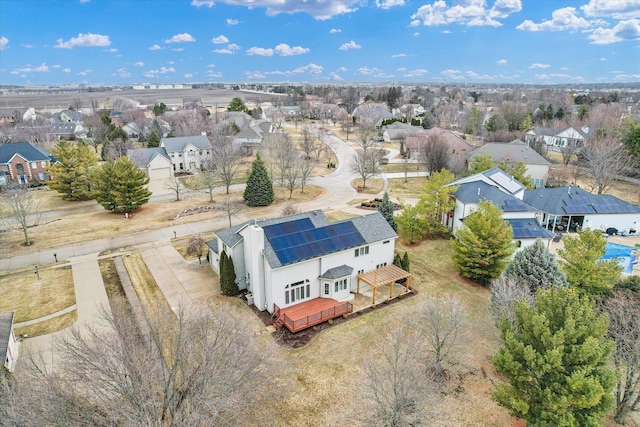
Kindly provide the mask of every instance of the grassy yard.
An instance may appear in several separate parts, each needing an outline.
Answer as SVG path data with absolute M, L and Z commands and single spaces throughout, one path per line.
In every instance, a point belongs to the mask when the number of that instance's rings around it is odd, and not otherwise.
M 187 249 L 190 240 L 192 236 L 185 237 L 181 237 L 176 239 L 172 239 L 172 244 L 176 249 L 186 260 L 190 260 L 197 259 L 197 256 L 187 254 Z M 214 232 L 201 234 L 205 242 L 216 237 Z M 202 259 L 206 259 L 208 251 L 208 246 L 205 245 L 203 249 Z
M 134 288 L 140 300 L 144 312 L 147 318 L 154 318 L 159 315 L 163 318 L 168 318 L 173 315 L 173 311 L 155 281 L 148 268 L 144 262 L 140 253 L 133 253 L 128 256 L 122 258 Z
M 16 335 L 25 335 L 29 337 L 34 337 L 62 330 L 71 326 L 77 321 L 77 309 L 70 312 L 35 324 L 17 328 L 14 331 Z
M 373 177 L 375 178 L 370 178 L 366 180 L 367 186 L 361 189 L 360 194 L 369 194 L 373 195 L 377 194 L 383 190 L 384 182 L 382 178 L 377 178 Z M 351 186 L 356 190 L 362 186 L 362 178 L 356 178 L 351 182 Z

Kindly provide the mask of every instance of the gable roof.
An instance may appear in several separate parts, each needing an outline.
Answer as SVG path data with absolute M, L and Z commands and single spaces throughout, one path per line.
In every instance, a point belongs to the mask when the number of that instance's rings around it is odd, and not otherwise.
M 327 270 L 319 276 L 319 278 L 333 280 L 351 275 L 354 269 L 352 267 L 345 265 L 340 265 L 342 266 L 335 267 Z
M 13 311 L 9 312 L 0 312 L 0 364 L 4 364 L 6 360 L 7 351 L 14 318 L 14 312 Z
M 164 158 L 170 163 L 172 163 L 170 159 L 165 148 L 163 147 L 153 147 L 151 148 L 131 149 L 127 150 L 127 157 L 131 159 L 136 166 L 141 167 L 147 167 L 158 155 Z
M 454 194 L 455 198 L 464 203 L 478 203 L 478 201 L 490 201 L 497 206 L 504 212 L 535 212 L 538 210 L 519 199 L 483 181 L 476 181 L 467 183 L 461 184 Z
M 525 188 L 525 186 L 515 179 L 509 174 L 497 167 L 492 168 L 483 172 L 459 179 L 447 184 L 447 186 L 460 185 L 471 182 L 483 181 L 495 186 L 504 192 L 514 195 Z
M 191 144 L 200 149 L 211 149 L 211 145 L 207 137 L 203 135 L 199 135 L 195 136 L 178 137 L 168 138 L 162 138 L 161 145 L 166 148 L 166 152 L 178 152 L 183 151 L 187 146 Z
M 0 164 L 8 164 L 16 154 L 20 155 L 21 157 L 30 162 L 35 161 L 46 161 L 53 160 L 52 155 L 40 147 L 27 142 L 13 142 L 11 143 L 7 143 L 0 145 Z
M 635 213 L 640 213 L 640 207 L 628 203 L 614 196 L 605 194 L 601 195 L 593 194 L 581 188 L 568 186 L 570 187 L 550 188 L 544 188 L 532 190 L 526 190 L 524 193 L 524 201 L 542 211 L 556 215 L 612 214 Z
M 504 161 L 511 164 L 521 162 L 525 164 L 538 165 L 550 165 L 550 162 L 522 141 L 517 139 L 509 143 L 489 143 L 467 154 L 465 158 L 469 159 L 475 155 L 490 155 L 494 162 Z

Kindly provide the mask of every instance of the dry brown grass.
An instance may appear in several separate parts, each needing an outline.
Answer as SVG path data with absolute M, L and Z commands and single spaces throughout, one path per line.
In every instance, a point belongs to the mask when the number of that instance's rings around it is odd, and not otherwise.
M 73 310 L 73 311 L 35 324 L 19 328 L 15 328 L 15 335 L 26 335 L 29 337 L 34 337 L 51 333 L 62 330 L 71 326 L 77 321 L 77 310 Z
M 405 178 L 395 178 L 389 180 L 390 195 L 399 198 L 416 198 L 420 197 L 420 189 L 423 184 L 426 180 L 426 177 L 409 177 L 405 183 Z
M 186 260 L 190 260 L 197 259 L 197 255 L 191 255 L 187 254 L 187 250 L 190 240 L 192 236 L 188 236 L 170 240 L 175 248 Z M 205 242 L 214 238 L 216 234 L 212 232 L 210 233 L 203 233 L 202 236 Z M 205 259 L 208 252 L 208 246 L 204 245 L 203 251 L 202 258 Z
M 59 268 L 39 268 L 40 279 L 37 279 L 33 268 L 22 269 L 14 274 L 6 274 L 0 278 L 0 311 L 16 311 L 15 323 L 17 323 L 39 318 L 67 308 L 75 304 L 75 293 L 71 268 L 67 266 Z
M 91 240 L 129 234 L 136 232 L 179 224 L 197 221 L 207 218 L 224 218 L 227 214 L 216 211 L 208 211 L 197 214 L 184 216 L 174 221 L 170 220 L 179 212 L 188 208 L 212 205 L 208 195 L 195 195 L 179 201 L 158 202 L 146 204 L 135 213 L 132 219 L 125 219 L 123 215 L 107 211 L 99 211 L 65 216 L 30 229 L 30 235 L 33 245 L 26 247 L 22 246 L 23 238 L 22 232 L 17 230 L 5 233 L 2 238 L 2 245 L 0 249 L 0 257 L 8 257 L 52 247 L 66 245 Z M 317 198 L 323 195 L 324 191 L 321 187 L 306 185 L 304 194 L 297 188 L 290 199 L 287 190 L 274 185 L 275 197 L 275 206 L 299 203 Z M 246 213 L 259 208 L 253 208 L 245 207 L 242 212 Z M 232 196 L 241 197 L 242 192 L 234 192 Z M 73 232 L 64 232 L 60 230 L 73 230 Z
M 386 173 L 402 173 L 406 171 L 411 173 L 412 172 L 419 172 L 423 170 L 420 164 L 416 163 L 410 163 L 406 165 L 402 163 L 392 163 L 385 165 L 381 165 L 382 170 Z
M 367 186 L 361 189 L 360 194 L 377 194 L 382 191 L 384 186 L 384 182 L 382 178 L 377 178 L 373 177 L 375 178 L 370 178 L 366 180 Z M 356 190 L 362 186 L 362 178 L 357 178 L 352 181 L 350 185 Z
M 472 329 L 459 352 L 455 356 L 453 365 L 447 366 L 451 374 L 451 379 L 440 393 L 433 409 L 434 418 L 428 425 L 511 426 L 511 419 L 506 411 L 496 405 L 490 398 L 496 376 L 493 371 L 489 358 L 498 348 L 497 331 L 488 313 L 489 291 L 468 282 L 454 272 L 448 241 L 427 241 L 416 247 L 407 248 L 411 258 L 411 267 L 418 295 L 358 317 L 324 331 L 313 339 L 306 347 L 293 350 L 277 349 L 275 355 L 292 375 L 287 383 L 287 393 L 274 400 L 275 410 L 281 416 L 280 425 L 297 425 L 314 426 L 359 424 L 353 421 L 367 414 L 367 410 L 360 402 L 364 392 L 362 388 L 364 369 L 377 355 L 379 340 L 387 333 L 406 324 L 410 319 L 415 305 L 426 298 L 448 294 L 458 296 L 467 307 L 473 320 Z M 406 248 L 399 246 L 401 253 Z
M 141 253 L 133 253 L 128 256 L 122 258 L 134 288 L 139 298 L 144 312 L 148 319 L 159 318 L 168 319 L 173 315 L 173 311 L 165 298 L 163 294 L 142 258 Z

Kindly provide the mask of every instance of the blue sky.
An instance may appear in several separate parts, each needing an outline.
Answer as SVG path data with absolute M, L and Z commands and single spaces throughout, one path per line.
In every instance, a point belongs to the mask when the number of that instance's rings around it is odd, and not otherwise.
M 0 0 L 0 84 L 104 84 L 194 82 L 351 82 L 563 83 L 640 82 L 640 0 Z

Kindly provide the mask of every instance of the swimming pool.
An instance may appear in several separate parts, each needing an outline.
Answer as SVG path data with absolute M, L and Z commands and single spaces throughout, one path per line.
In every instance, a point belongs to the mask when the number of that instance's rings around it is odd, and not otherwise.
M 617 258 L 619 263 L 623 268 L 623 273 L 631 274 L 633 269 L 633 264 L 638 258 L 631 252 L 635 250 L 640 250 L 640 248 L 636 248 L 619 244 L 607 242 L 606 245 L 606 253 L 602 257 L 602 259 L 612 259 Z

